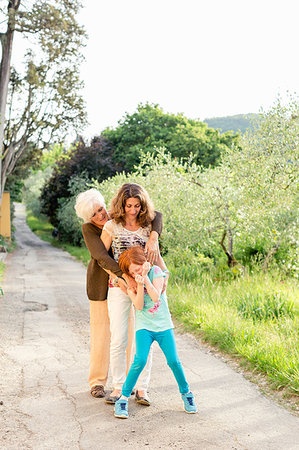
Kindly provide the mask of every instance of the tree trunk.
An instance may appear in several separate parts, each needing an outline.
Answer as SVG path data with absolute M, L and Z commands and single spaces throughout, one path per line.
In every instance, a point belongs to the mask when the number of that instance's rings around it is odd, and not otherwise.
M 265 272 L 266 272 L 269 263 L 272 258 L 276 253 L 278 250 L 280 246 L 280 242 L 278 242 L 268 253 L 266 256 L 262 266 L 262 271 Z
M 9 81 L 10 75 L 10 69 L 14 31 L 15 21 L 15 11 L 19 8 L 20 4 L 20 0 L 9 0 L 8 5 L 8 23 L 6 32 L 0 34 L 1 43 L 2 49 L 2 55 L 0 69 L 0 178 L 1 176 L 0 184 L 1 188 L 0 193 L 0 203 L 1 205 L 2 193 L 2 175 L 1 177 L 2 169 L 2 160 L 4 137 L 5 118 L 8 90 Z
M 233 243 L 231 230 L 230 229 L 228 235 L 229 245 L 229 250 L 227 250 L 224 244 L 225 236 L 226 238 L 227 231 L 225 230 L 223 234 L 222 239 L 219 243 L 223 249 L 228 259 L 228 265 L 229 267 L 233 267 L 239 264 L 239 263 L 235 258 L 233 254 Z

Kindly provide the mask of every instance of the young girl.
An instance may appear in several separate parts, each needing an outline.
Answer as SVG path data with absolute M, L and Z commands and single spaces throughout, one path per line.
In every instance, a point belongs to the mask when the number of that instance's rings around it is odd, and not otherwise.
M 163 282 L 164 274 L 158 266 L 151 266 L 146 260 L 145 253 L 141 247 L 132 247 L 121 254 L 118 262 L 123 273 L 130 275 L 134 278 L 137 283 L 137 294 L 132 290 L 128 289 L 128 293 L 136 309 L 136 319 L 135 323 L 136 335 L 136 352 L 134 360 L 122 389 L 122 395 L 119 400 L 115 402 L 115 409 L 114 416 L 120 418 L 128 418 L 128 400 L 140 374 L 145 366 L 152 343 L 156 340 L 166 357 L 167 362 L 173 373 L 179 386 L 179 390 L 184 402 L 185 411 L 188 413 L 196 413 L 197 409 L 194 400 L 193 394 L 189 391 L 189 387 L 180 361 L 177 352 L 173 329 L 173 325 L 167 303 L 166 292 L 162 293 Z

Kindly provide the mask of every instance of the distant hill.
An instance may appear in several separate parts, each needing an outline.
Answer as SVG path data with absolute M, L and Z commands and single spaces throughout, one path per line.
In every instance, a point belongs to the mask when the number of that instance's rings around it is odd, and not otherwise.
M 242 134 L 248 129 L 252 129 L 253 127 L 252 121 L 258 120 L 259 116 L 258 114 L 248 113 L 250 114 L 242 114 L 229 116 L 210 118 L 205 119 L 204 122 L 208 124 L 208 126 L 216 129 L 220 129 L 223 132 L 229 131 L 238 132 Z

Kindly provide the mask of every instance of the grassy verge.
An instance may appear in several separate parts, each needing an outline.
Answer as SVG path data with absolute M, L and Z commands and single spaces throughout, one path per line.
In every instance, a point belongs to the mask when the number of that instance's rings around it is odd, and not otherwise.
M 81 261 L 86 265 L 87 265 L 90 259 L 90 255 L 88 250 L 85 245 L 81 247 L 73 246 L 73 245 L 61 242 L 56 238 L 52 236 L 53 227 L 46 219 L 34 217 L 29 211 L 27 214 L 27 223 L 33 232 L 43 240 L 49 243 L 54 246 L 62 249 L 66 251 L 76 258 Z
M 168 294 L 170 308 L 174 317 L 184 324 L 187 330 L 197 333 L 205 341 L 210 343 L 226 353 L 239 357 L 244 364 L 252 370 L 258 370 L 266 375 L 273 388 L 279 390 L 283 389 L 285 394 L 292 396 L 299 396 L 299 348 L 298 344 L 299 314 L 299 291 L 295 280 L 282 280 L 274 274 L 263 274 L 257 273 L 228 281 L 214 282 L 208 277 L 203 275 L 191 283 L 174 281 L 169 283 Z M 179 277 L 174 273 L 174 279 Z
M 0 263 L 0 295 L 3 295 L 2 283 L 5 267 L 5 263 L 1 262 Z
M 169 306 L 174 317 L 188 330 L 199 336 L 205 341 L 229 355 L 238 358 L 238 363 L 243 365 L 252 371 L 264 374 L 273 389 L 282 391 L 286 396 L 299 398 L 299 341 L 298 337 L 299 321 L 299 291 L 296 281 L 291 279 L 282 280 L 278 274 L 273 273 L 265 274 L 257 273 L 215 282 L 209 274 L 200 274 L 191 282 L 187 282 L 183 273 L 169 264 L 171 274 L 168 290 Z M 29 214 L 27 220 L 28 225 L 39 236 L 53 245 L 62 248 L 78 259 L 87 264 L 89 260 L 89 253 L 85 246 L 80 248 L 63 243 L 52 237 L 52 226 L 45 221 L 35 218 Z M 298 402 L 295 398 L 295 409 Z

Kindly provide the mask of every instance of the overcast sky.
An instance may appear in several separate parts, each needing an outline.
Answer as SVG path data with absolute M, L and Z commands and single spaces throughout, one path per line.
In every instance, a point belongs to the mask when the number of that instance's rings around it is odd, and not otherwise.
M 86 85 L 84 95 L 86 100 L 90 125 L 85 134 L 88 138 L 109 126 L 115 126 L 125 112 L 134 112 L 139 102 L 158 103 L 167 112 L 175 113 L 182 112 L 188 117 L 203 119 L 211 117 L 253 112 L 258 112 L 261 107 L 267 108 L 273 104 L 278 93 L 285 95 L 286 91 L 298 91 L 299 78 L 298 61 L 298 32 L 299 2 L 293 0 L 110 0 L 85 0 L 86 5 L 79 17 L 79 21 L 85 25 L 89 38 L 85 52 L 86 60 L 81 73 Z
M 76 19 L 84 26 L 89 36 L 86 46 L 83 50 L 86 60 L 81 67 L 81 76 L 85 83 L 84 93 L 90 125 L 81 134 L 87 138 L 91 138 L 109 126 L 113 128 L 126 112 L 133 113 L 140 102 L 158 103 L 166 113 L 184 113 L 187 117 L 200 119 L 245 113 L 254 113 L 272 106 L 279 93 L 286 99 L 286 91 L 299 93 L 299 61 L 298 57 L 299 29 L 298 25 L 299 9 L 299 0 L 96 0 L 81 0 L 85 5 Z M 13 63 L 23 60 L 24 51 L 17 35 L 13 53 Z
M 287 90 L 298 91 L 299 76 L 298 63 L 298 32 L 299 2 L 294 0 L 110 0 L 86 0 L 84 8 L 77 19 L 86 27 L 89 39 L 84 52 L 86 59 L 81 72 L 86 85 L 84 92 L 90 125 L 85 134 L 88 138 L 109 126 L 115 126 L 125 112 L 134 112 L 139 102 L 157 103 L 167 112 L 175 113 L 182 112 L 188 117 L 203 119 L 210 117 L 252 112 L 258 112 L 261 107 L 267 108 L 274 103 L 278 93 L 284 95 Z

